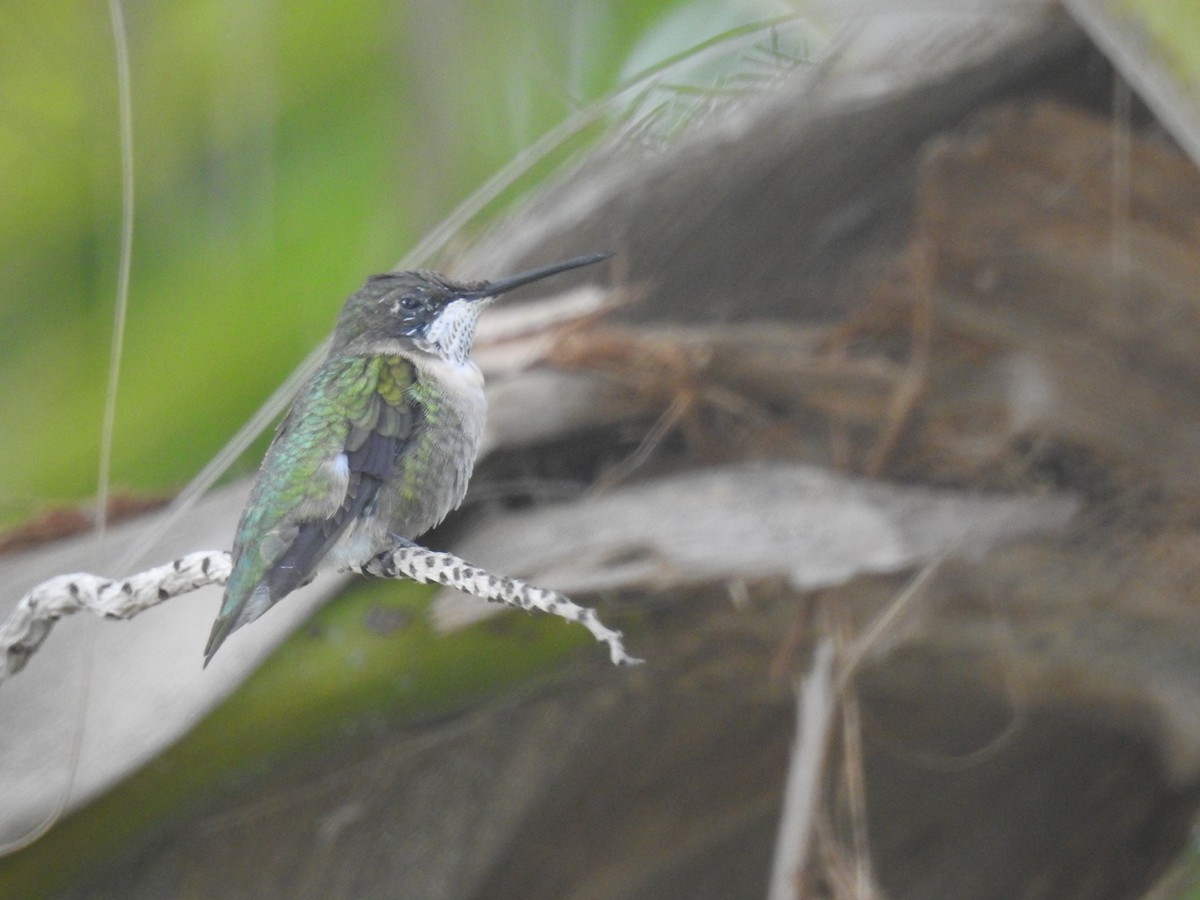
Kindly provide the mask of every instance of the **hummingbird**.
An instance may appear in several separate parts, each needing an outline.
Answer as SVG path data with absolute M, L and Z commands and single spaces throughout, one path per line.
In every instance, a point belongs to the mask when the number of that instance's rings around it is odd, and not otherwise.
M 328 356 L 301 388 L 265 456 L 234 536 L 231 575 L 205 651 L 205 667 L 231 632 L 254 620 L 321 570 L 361 564 L 389 548 L 411 542 L 438 523 L 463 500 L 481 440 L 486 413 L 482 373 L 469 357 L 479 316 L 495 298 L 518 287 L 609 258 L 613 254 L 602 251 L 537 268 L 498 281 L 461 283 L 429 271 L 398 271 L 371 276 L 340 310 Z

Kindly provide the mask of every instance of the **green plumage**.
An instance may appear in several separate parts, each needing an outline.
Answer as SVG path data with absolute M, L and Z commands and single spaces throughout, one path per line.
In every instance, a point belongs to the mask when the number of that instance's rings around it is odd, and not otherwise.
M 236 532 L 231 577 L 206 653 L 209 659 L 228 634 L 266 609 L 248 609 L 249 600 L 306 527 L 329 522 L 342 529 L 323 536 L 335 541 L 353 522 L 337 522 L 337 514 L 348 512 L 359 491 L 374 490 L 370 503 L 380 505 L 379 488 L 393 472 L 396 458 L 414 431 L 413 390 L 417 382 L 413 363 L 399 356 L 333 356 L 322 365 L 305 386 L 269 448 Z M 288 580 L 301 584 L 309 578 L 322 559 L 296 559 Z M 383 458 L 370 459 L 361 452 L 371 444 Z M 356 453 L 364 457 L 355 472 L 349 462 Z M 328 551 L 327 541 L 314 541 L 314 550 Z M 412 478 L 401 479 L 410 483 L 404 493 L 413 493 Z M 338 465 L 339 457 L 348 459 L 344 469 Z M 269 596 L 267 606 L 281 597 Z
M 481 372 L 469 359 L 479 314 L 496 295 L 544 277 L 605 259 L 608 254 L 594 254 L 526 272 L 500 282 L 462 284 L 429 272 L 399 272 L 373 276 L 342 306 L 328 358 L 304 385 L 266 455 L 234 537 L 232 573 L 205 651 L 206 664 L 231 633 L 260 615 L 323 568 L 343 568 L 364 563 L 400 541 L 413 540 L 438 523 L 462 502 L 482 437 L 486 409 Z

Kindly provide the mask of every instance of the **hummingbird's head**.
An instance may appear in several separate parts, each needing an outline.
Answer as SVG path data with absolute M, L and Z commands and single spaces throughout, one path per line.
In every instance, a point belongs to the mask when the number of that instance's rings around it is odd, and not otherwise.
M 335 341 L 344 345 L 374 342 L 383 339 L 412 341 L 417 348 L 460 364 L 466 361 L 473 343 L 477 321 L 484 308 L 503 293 L 561 272 L 595 263 L 610 257 L 612 253 L 602 252 L 572 259 L 531 270 L 509 278 L 492 282 L 455 282 L 439 274 L 427 271 L 402 271 L 370 276 L 364 286 L 346 302 L 338 320 Z

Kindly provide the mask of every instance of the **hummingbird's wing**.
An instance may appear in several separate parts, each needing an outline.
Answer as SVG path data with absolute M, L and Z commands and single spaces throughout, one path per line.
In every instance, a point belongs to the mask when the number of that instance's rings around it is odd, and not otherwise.
M 370 510 L 384 484 L 391 476 L 414 429 L 414 413 L 407 393 L 415 378 L 411 362 L 399 357 L 358 357 L 327 362 L 310 380 L 278 431 L 265 459 L 237 531 L 230 579 L 205 652 L 206 665 L 225 638 L 311 578 L 313 572 L 350 525 Z
M 301 522 L 296 526 L 295 535 L 284 551 L 269 568 L 264 583 L 273 602 L 277 601 L 304 583 L 347 528 L 374 502 L 380 487 L 391 474 L 399 443 L 393 436 L 371 431 L 360 448 L 345 452 L 346 490 L 342 503 L 333 514 L 327 518 Z

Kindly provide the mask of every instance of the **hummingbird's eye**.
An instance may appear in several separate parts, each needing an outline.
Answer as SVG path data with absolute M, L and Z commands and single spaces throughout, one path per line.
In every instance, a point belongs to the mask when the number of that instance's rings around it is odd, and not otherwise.
M 419 309 L 422 305 L 420 299 L 412 295 L 406 295 L 401 298 L 400 303 L 401 307 L 406 311 L 413 312 Z

